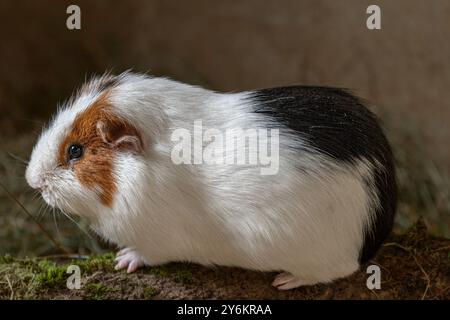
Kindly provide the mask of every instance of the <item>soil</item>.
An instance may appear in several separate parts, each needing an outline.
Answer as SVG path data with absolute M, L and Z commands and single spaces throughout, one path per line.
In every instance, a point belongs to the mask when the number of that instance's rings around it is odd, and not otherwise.
M 407 232 L 400 235 L 392 235 L 378 253 L 375 258 L 353 275 L 330 284 L 323 284 L 299 288 L 287 291 L 279 291 L 270 285 L 276 273 L 265 273 L 225 267 L 208 268 L 193 264 L 173 263 L 160 267 L 145 268 L 133 274 L 128 274 L 110 269 L 94 269 L 83 273 L 80 290 L 69 290 L 63 285 L 55 289 L 40 287 L 35 298 L 42 299 L 450 299 L 450 240 L 429 236 L 423 223 L 420 221 Z M 372 264 L 379 265 L 381 272 L 381 289 L 368 289 L 366 282 L 370 275 L 366 272 L 367 266 Z M 5 297 L 21 298 L 17 292 L 13 297 L 13 288 L 3 290 Z

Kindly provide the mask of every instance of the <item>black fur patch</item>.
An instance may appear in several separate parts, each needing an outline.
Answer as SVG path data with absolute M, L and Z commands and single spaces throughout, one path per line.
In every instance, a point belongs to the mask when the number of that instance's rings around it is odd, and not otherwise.
M 254 92 L 251 99 L 256 102 L 254 112 L 268 115 L 289 128 L 297 132 L 318 152 L 326 154 L 339 162 L 355 163 L 359 159 L 367 159 L 375 165 L 374 180 L 366 182 L 375 186 L 381 205 L 376 211 L 374 223 L 370 230 L 366 230 L 364 242 L 360 254 L 360 263 L 365 263 L 374 255 L 391 230 L 396 207 L 396 186 L 395 173 L 392 153 L 387 140 L 382 131 L 374 114 L 365 107 L 360 100 L 345 90 L 336 88 L 305 86 L 285 87 L 259 90 Z

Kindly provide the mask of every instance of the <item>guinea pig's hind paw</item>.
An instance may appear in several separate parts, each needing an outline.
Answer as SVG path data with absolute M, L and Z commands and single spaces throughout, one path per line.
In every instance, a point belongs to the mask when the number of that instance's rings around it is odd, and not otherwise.
M 145 264 L 144 260 L 139 253 L 132 248 L 126 248 L 119 251 L 115 260 L 117 263 L 115 267 L 115 270 L 120 270 L 125 268 L 127 269 L 127 273 L 131 273 L 134 272 Z
M 277 275 L 272 283 L 272 287 L 273 286 L 280 290 L 287 290 L 295 288 L 304 285 L 304 282 L 300 279 L 291 274 L 291 273 L 284 272 Z

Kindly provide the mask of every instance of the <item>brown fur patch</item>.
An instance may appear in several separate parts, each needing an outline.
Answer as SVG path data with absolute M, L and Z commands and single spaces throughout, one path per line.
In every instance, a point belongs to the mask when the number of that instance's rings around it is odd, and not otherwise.
M 105 91 L 94 103 L 76 117 L 74 121 L 70 132 L 65 138 L 59 148 L 59 164 L 68 168 L 71 166 L 80 182 L 84 185 L 91 189 L 98 189 L 101 202 L 106 206 L 111 207 L 113 202 L 114 196 L 117 190 L 117 186 L 113 176 L 113 163 L 116 153 L 120 147 L 104 140 L 97 130 L 97 124 L 100 121 L 106 125 L 109 131 L 108 138 L 113 139 L 123 135 L 129 135 L 136 136 L 140 141 L 140 137 L 135 127 L 114 115 L 111 111 L 111 106 L 108 100 L 108 91 Z M 82 145 L 84 150 L 81 159 L 74 161 L 69 161 L 68 152 L 68 147 L 73 144 L 78 144 Z

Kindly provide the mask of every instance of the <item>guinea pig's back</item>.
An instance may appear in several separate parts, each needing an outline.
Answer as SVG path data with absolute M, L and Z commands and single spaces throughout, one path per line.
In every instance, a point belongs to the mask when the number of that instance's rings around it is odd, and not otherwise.
M 287 128 L 305 142 L 308 148 L 304 149 L 305 144 L 298 144 L 299 153 L 309 152 L 318 157 L 325 157 L 337 166 L 350 167 L 355 166 L 355 172 L 359 163 L 366 163 L 372 168 L 373 172 L 369 177 L 364 178 L 364 183 L 376 199 L 369 205 L 370 223 L 365 224 L 364 239 L 361 249 L 359 259 L 360 263 L 365 263 L 372 257 L 391 230 L 396 207 L 396 183 L 393 156 L 388 142 L 380 127 L 377 119 L 371 111 L 363 105 L 361 101 L 346 90 L 335 88 L 307 86 L 291 86 L 278 88 L 264 89 L 252 92 L 249 97 L 255 113 L 267 116 L 269 126 Z

